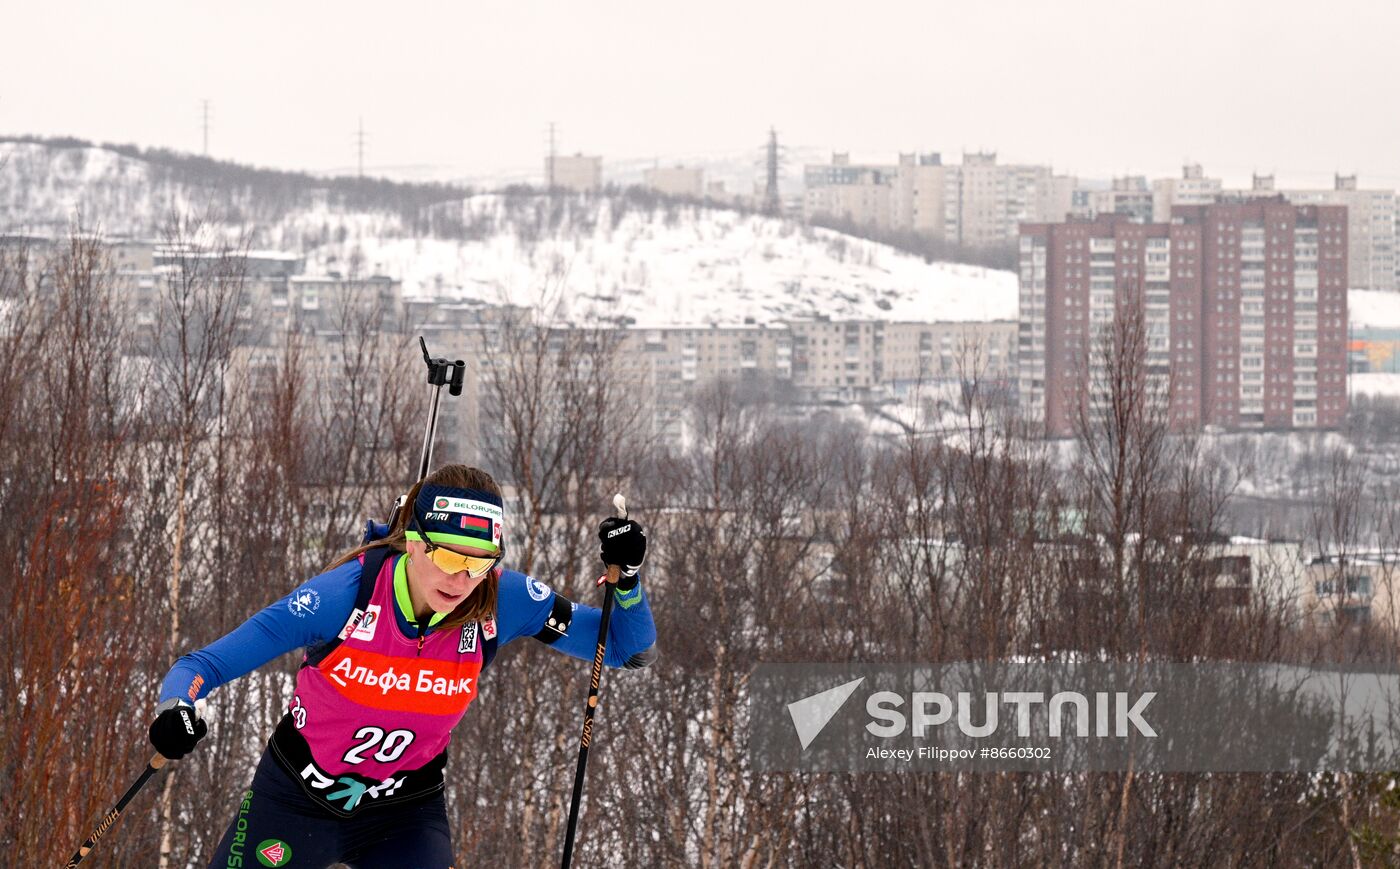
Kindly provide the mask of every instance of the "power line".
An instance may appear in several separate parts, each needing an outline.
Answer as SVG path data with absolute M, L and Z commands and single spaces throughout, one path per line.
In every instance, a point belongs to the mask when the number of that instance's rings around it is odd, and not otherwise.
M 766 148 L 766 182 L 765 189 L 764 210 L 771 215 L 778 215 L 781 211 L 781 200 L 779 190 L 779 179 L 781 162 L 776 128 L 770 127 L 768 142 Z
M 364 176 L 364 160 L 366 137 L 362 116 L 359 117 L 358 123 L 358 127 L 355 137 L 355 141 L 357 153 L 357 177 L 362 180 Z
M 548 126 L 548 134 L 546 169 L 546 190 L 552 192 L 555 186 L 555 165 L 557 154 L 556 123 L 550 122 Z

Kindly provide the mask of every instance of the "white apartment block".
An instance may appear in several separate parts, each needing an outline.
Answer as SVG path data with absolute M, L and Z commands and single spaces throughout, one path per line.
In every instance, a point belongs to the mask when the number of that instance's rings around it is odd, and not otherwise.
M 879 228 L 912 231 L 934 238 L 971 246 L 990 246 L 1015 242 L 1021 222 L 1062 220 L 1071 208 L 1076 183 L 1074 178 L 1054 175 L 1048 166 L 998 165 L 995 153 L 966 154 L 961 165 L 944 165 L 937 153 L 900 154 L 897 164 L 852 164 L 847 153 L 836 153 L 829 164 L 809 164 L 805 170 L 804 214 L 809 218 L 820 213 Z
M 1342 205 L 1348 208 L 1348 274 L 1352 287 L 1375 290 L 1396 291 L 1400 286 L 1397 282 L 1397 269 L 1400 265 L 1397 259 L 1397 196 L 1393 190 L 1358 189 L 1356 176 L 1337 175 L 1333 190 L 1308 190 L 1296 189 L 1279 191 L 1292 203 L 1299 205 Z
M 786 324 L 791 333 L 792 385 L 819 400 L 853 400 L 906 392 L 912 386 L 942 381 L 1002 381 L 1014 375 L 1016 324 L 1012 321 L 970 322 L 912 322 L 803 320 Z
M 1055 176 L 1049 166 L 998 164 L 994 152 L 965 153 L 961 165 L 948 167 L 945 191 L 945 238 L 960 244 L 976 247 L 1013 243 L 1019 236 L 1020 224 L 1026 222 L 1051 222 L 1063 220 L 1070 211 L 1076 180 L 1066 176 Z
M 681 435 L 684 413 L 696 387 L 722 379 L 756 383 L 765 380 L 787 383 L 790 379 L 790 344 L 787 329 L 751 325 L 696 327 L 634 328 L 625 330 L 619 349 L 620 358 L 639 369 L 633 372 L 637 383 L 651 385 L 653 431 L 668 439 Z
M 809 401 L 861 401 L 902 394 L 917 385 L 977 379 L 985 383 L 1006 382 L 1014 375 L 1015 322 L 933 322 L 835 321 L 815 319 L 765 325 L 629 327 L 616 333 L 615 357 L 635 396 L 646 404 L 643 411 L 653 433 L 673 443 L 684 436 L 687 410 L 704 386 L 723 380 Z M 440 429 L 454 434 L 466 460 L 470 460 L 480 438 L 474 422 L 478 395 L 486 395 L 492 367 L 504 364 L 509 352 L 490 314 L 483 310 L 475 324 L 462 315 L 413 326 L 412 334 L 427 334 L 430 348 L 461 348 L 473 353 L 479 363 L 468 366 L 465 401 L 446 405 Z M 421 309 L 417 315 L 434 315 L 435 311 Z M 551 345 L 566 343 L 552 338 Z
M 1170 223 L 1172 207 L 1176 205 L 1210 205 L 1222 194 L 1223 186 L 1220 179 L 1205 177 L 1200 164 L 1188 164 L 1183 167 L 1182 178 L 1157 179 L 1152 182 L 1152 223 Z
M 937 238 L 946 238 L 946 213 L 947 167 L 942 165 L 940 155 L 936 153 L 901 153 L 895 173 L 891 218 L 894 226 Z
M 959 380 L 1008 381 L 1016 374 L 1017 324 L 1013 321 L 973 322 L 895 322 L 884 324 L 883 373 L 884 384 L 898 395 L 910 387 L 933 381 Z
M 892 228 L 893 182 L 898 167 L 891 165 L 867 164 L 851 164 L 848 153 L 835 153 L 830 164 L 810 164 L 805 167 L 803 213 L 808 219 L 817 215 L 824 215 L 885 229 Z
M 1282 195 L 1291 203 L 1297 205 L 1341 205 L 1348 209 L 1348 278 L 1353 288 L 1392 291 L 1400 290 L 1400 229 L 1397 225 L 1400 213 L 1395 192 L 1391 190 L 1358 189 L 1356 176 L 1335 175 L 1334 189 L 1277 189 L 1273 174 L 1255 174 L 1249 191 L 1228 191 L 1231 195 L 1260 198 Z M 1173 204 L 1203 204 L 1179 200 Z
M 591 192 L 602 188 L 602 156 L 589 156 L 581 154 L 570 156 L 553 155 L 545 157 L 545 186 L 574 192 Z
M 1076 215 L 1091 218 L 1100 215 L 1123 215 L 1140 222 L 1152 221 L 1154 210 L 1154 192 L 1144 176 L 1124 176 L 1114 178 L 1107 190 L 1090 190 L 1081 200 L 1081 204 L 1075 211 Z
M 703 168 L 673 167 L 656 167 L 643 171 L 643 186 L 666 195 L 700 198 L 706 193 Z

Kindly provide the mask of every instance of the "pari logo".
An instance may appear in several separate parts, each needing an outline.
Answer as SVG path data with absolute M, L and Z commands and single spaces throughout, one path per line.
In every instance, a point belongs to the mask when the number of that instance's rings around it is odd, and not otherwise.
M 1013 729 L 1016 736 L 1046 735 L 1051 738 L 1079 737 L 1125 738 L 1132 734 L 1150 738 L 1159 735 L 1143 715 L 1158 692 L 1089 692 L 1066 691 L 1051 693 L 1018 691 L 974 693 L 913 692 L 907 696 L 893 691 L 875 691 L 865 697 L 866 732 L 883 739 L 910 735 L 916 739 L 933 738 L 940 727 L 955 726 L 963 735 L 977 739 Z M 866 677 L 862 677 L 786 705 L 803 750 L 810 745 L 847 703 Z

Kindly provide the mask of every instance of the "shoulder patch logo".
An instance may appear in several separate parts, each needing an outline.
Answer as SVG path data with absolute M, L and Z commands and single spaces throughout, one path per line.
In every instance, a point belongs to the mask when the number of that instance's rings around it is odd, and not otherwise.
M 536 601 L 543 601 L 549 596 L 550 592 L 549 586 L 532 577 L 527 576 L 526 581 L 527 589 L 531 598 Z
M 482 635 L 483 639 L 488 640 L 495 639 L 497 635 L 497 626 L 494 618 L 489 618 L 482 623 Z
M 460 636 L 458 654 L 476 653 L 478 642 L 477 636 L 478 632 L 478 623 L 472 622 L 463 625 Z
M 319 608 L 321 602 L 319 593 L 315 589 L 309 588 L 303 588 L 296 591 L 288 598 L 287 607 L 291 613 L 301 618 L 313 615 Z

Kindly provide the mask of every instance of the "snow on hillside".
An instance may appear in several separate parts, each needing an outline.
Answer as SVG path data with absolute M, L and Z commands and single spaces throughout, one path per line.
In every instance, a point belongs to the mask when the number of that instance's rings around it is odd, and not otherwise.
M 1400 328 L 1400 293 L 1394 292 L 1351 289 L 1348 294 L 1348 316 L 1350 325 L 1354 328 Z
M 191 208 L 193 201 L 188 190 L 179 185 L 152 182 L 149 163 L 97 147 L 59 149 L 40 144 L 0 142 L 0 231 L 48 230 L 62 232 L 79 216 L 85 225 L 110 235 L 141 234 L 147 232 L 153 216 Z
M 469 240 L 390 238 L 366 232 L 307 250 L 309 268 L 343 270 L 354 261 L 364 271 L 401 277 L 406 295 L 546 306 L 558 300 L 561 317 L 578 322 L 630 318 L 640 325 L 766 323 L 784 319 L 819 316 L 917 321 L 1015 319 L 1017 290 L 1015 274 L 964 265 L 927 262 L 883 245 L 785 220 L 693 206 L 626 207 L 610 197 L 575 198 L 570 217 L 557 226 L 540 227 L 538 209 L 550 205 L 544 197 L 508 197 L 496 194 L 473 196 L 461 204 L 465 226 L 492 228 Z
M 107 235 L 158 237 L 162 219 L 174 210 L 231 214 L 248 223 L 224 228 L 253 246 L 305 255 L 309 273 L 382 274 L 401 279 L 406 296 L 539 306 L 575 323 L 630 320 L 642 325 L 763 323 L 814 316 L 916 321 L 1014 319 L 1017 295 L 1015 274 L 971 266 L 926 262 L 883 245 L 786 220 L 671 202 L 654 196 L 546 196 L 523 193 L 481 195 L 427 207 L 417 218 L 400 208 L 351 208 L 319 196 L 288 191 L 270 208 L 250 190 L 217 182 L 186 184 L 166 169 L 101 148 L 56 147 L 26 143 L 0 143 L 0 230 L 45 230 L 58 235 L 75 214 Z

